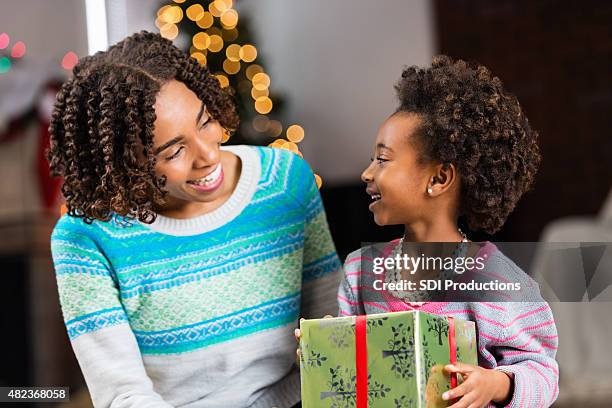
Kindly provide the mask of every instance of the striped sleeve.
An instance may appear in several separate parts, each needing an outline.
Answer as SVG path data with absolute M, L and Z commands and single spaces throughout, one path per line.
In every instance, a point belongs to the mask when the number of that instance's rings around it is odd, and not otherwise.
M 126 407 L 148 406 L 153 407 L 171 407 L 154 391 L 152 382 L 146 373 L 137 343 L 120 300 L 119 291 L 109 263 L 92 238 L 84 231 L 74 227 L 82 221 L 62 218 L 56 227 L 51 238 L 51 247 L 62 311 L 70 340 L 95 406 Z
M 337 297 L 339 309 L 338 316 L 353 316 L 365 313 L 360 311 L 358 300 L 358 295 L 353 288 L 358 288 L 359 277 L 361 273 L 361 248 L 349 254 L 345 261 L 343 269 L 343 277 L 339 286 Z
M 518 313 L 511 315 L 500 339 L 489 339 L 495 342 L 495 354 L 499 365 L 494 369 L 512 374 L 514 381 L 514 392 L 511 399 L 506 407 L 516 408 L 523 407 L 549 407 L 556 399 L 558 395 L 558 384 L 559 376 L 558 365 L 555 359 L 558 343 L 557 331 L 552 313 L 549 305 L 544 302 L 531 302 L 519 304 Z
M 312 171 L 307 163 L 297 155 L 290 153 L 290 170 L 291 183 L 294 187 L 292 194 L 304 210 L 304 237 L 303 260 L 302 289 L 302 317 L 309 318 L 319 318 L 328 314 L 334 314 L 336 310 L 335 297 L 341 273 L 341 264 L 338 258 L 329 228 L 323 204 Z

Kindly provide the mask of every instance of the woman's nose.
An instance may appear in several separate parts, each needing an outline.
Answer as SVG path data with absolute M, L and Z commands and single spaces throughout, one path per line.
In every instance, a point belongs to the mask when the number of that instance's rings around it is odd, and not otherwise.
M 194 158 L 193 166 L 196 168 L 202 168 L 213 165 L 217 164 L 219 162 L 220 150 L 218 144 L 208 144 L 202 142 L 198 144 L 196 154 Z

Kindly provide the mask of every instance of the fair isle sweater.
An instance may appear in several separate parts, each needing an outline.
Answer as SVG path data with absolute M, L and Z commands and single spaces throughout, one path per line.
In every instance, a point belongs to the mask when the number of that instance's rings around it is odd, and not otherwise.
M 318 190 L 309 166 L 298 156 L 285 150 L 242 146 L 224 147 L 240 157 L 243 169 L 234 192 L 222 206 L 210 213 L 192 219 L 173 219 L 161 216 L 150 226 L 116 217 L 110 221 L 87 224 L 78 218 L 63 216 L 54 228 L 51 245 L 62 309 L 69 337 L 96 407 L 290 407 L 299 401 L 299 373 L 295 364 L 295 343 L 293 332 L 300 316 L 319 317 L 337 309 L 335 296 L 341 277 L 341 264 L 337 257 Z
M 373 257 L 381 254 L 380 249 L 373 250 L 371 246 L 367 246 L 348 255 L 344 264 L 344 276 L 338 292 L 339 314 L 345 316 L 413 310 L 454 317 L 475 322 L 478 340 L 478 354 L 479 366 L 511 373 L 514 377 L 514 392 L 507 406 L 513 408 L 530 408 L 549 407 L 558 396 L 559 371 L 555 357 L 558 344 L 557 330 L 550 307 L 540 296 L 536 285 L 517 265 L 504 255 L 491 243 L 485 243 L 474 257 L 483 256 L 487 258 L 485 265 L 486 271 L 495 271 L 496 277 L 511 282 L 520 282 L 534 288 L 540 301 L 520 302 L 426 302 L 421 305 L 409 304 L 393 296 L 389 291 L 374 290 L 374 281 L 381 279 L 382 275 L 373 273 Z M 389 256 L 397 240 L 382 250 L 383 256 Z M 494 403 L 488 407 L 497 407 Z

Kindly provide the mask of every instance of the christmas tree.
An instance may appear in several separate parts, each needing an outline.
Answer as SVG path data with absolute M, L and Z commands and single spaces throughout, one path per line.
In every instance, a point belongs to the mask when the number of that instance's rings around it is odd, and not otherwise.
M 283 99 L 278 95 L 270 92 L 271 79 L 265 70 L 264 65 L 252 40 L 248 19 L 238 14 L 232 0 L 207 0 L 197 1 L 175 0 L 163 2 L 157 12 L 155 23 L 163 37 L 173 40 L 181 33 L 191 39 L 185 50 L 201 64 L 206 65 L 219 81 L 222 87 L 230 87 L 234 93 L 236 103 L 241 120 L 240 128 L 231 136 L 226 134 L 223 141 L 232 144 L 246 143 L 271 146 L 290 150 L 302 156 L 297 144 L 304 139 L 304 129 L 296 123 L 284 128 L 281 118 Z M 315 175 L 317 185 L 321 185 L 320 177 Z

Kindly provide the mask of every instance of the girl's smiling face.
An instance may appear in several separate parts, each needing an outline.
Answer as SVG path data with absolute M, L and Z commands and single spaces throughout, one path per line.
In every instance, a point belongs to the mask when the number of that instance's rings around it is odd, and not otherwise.
M 366 192 L 373 198 L 369 208 L 373 213 L 375 222 L 379 225 L 411 224 L 423 219 L 426 212 L 427 197 L 427 189 L 431 181 L 431 176 L 435 170 L 433 165 L 419 163 L 419 153 L 411 138 L 420 125 L 420 120 L 417 115 L 401 112 L 393 115 L 386 120 L 379 130 L 375 141 L 374 156 L 370 165 L 363 171 L 361 178 L 367 185 Z
M 210 117 L 202 101 L 182 82 L 172 80 L 162 86 L 157 96 L 155 106 L 156 119 L 154 125 L 154 151 L 157 161 L 155 169 L 158 176 L 166 176 L 165 188 L 169 193 L 169 201 L 165 207 L 177 209 L 193 203 L 212 203 L 222 198 L 225 194 L 227 181 L 224 176 L 224 168 L 220 146 L 223 135 L 223 130 L 219 122 Z

